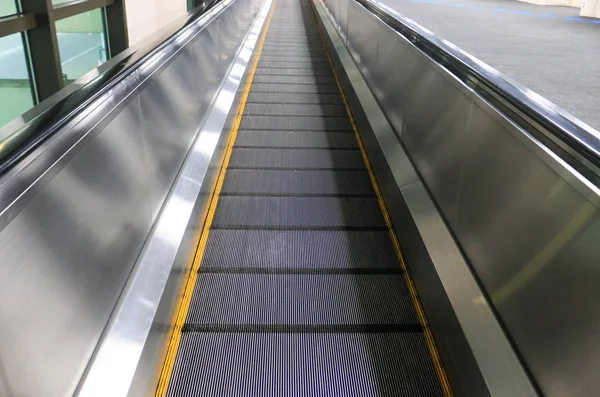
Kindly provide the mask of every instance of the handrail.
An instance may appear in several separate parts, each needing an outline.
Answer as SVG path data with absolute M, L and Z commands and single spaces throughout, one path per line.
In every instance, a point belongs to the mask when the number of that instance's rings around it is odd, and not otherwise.
M 512 120 L 530 132 L 534 132 L 534 136 L 550 147 L 568 163 L 591 180 L 597 182 L 600 177 L 600 132 L 596 130 L 538 94 L 516 82 L 448 41 L 438 37 L 432 32 L 377 0 L 355 0 L 397 32 L 401 34 L 427 55 L 433 59 L 502 111 L 510 114 Z
M 0 128 L 0 175 L 3 174 L 78 115 L 87 106 L 132 73 L 139 66 L 166 45 L 194 21 L 213 7 L 220 0 L 211 0 L 196 8 L 187 14 L 161 29 L 139 43 L 129 48 L 83 76 L 12 121 Z

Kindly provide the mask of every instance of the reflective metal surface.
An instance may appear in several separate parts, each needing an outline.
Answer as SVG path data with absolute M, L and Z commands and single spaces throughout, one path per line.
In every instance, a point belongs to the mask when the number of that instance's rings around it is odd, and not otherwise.
M 548 396 L 587 396 L 597 394 L 600 384 L 596 373 L 600 367 L 600 291 L 597 287 L 600 282 L 600 247 L 596 242 L 600 231 L 599 190 L 589 174 L 582 174 L 563 154 L 541 142 L 533 129 L 525 130 L 494 107 L 485 99 L 414 44 L 356 1 L 349 0 L 347 43 L 353 57 L 385 114 L 397 133 L 397 137 L 377 137 L 385 152 L 395 139 L 399 139 L 483 288 L 484 295 L 470 304 L 475 314 L 486 296 L 500 318 L 505 330 L 542 393 Z M 567 132 L 583 131 L 587 134 L 580 144 L 587 145 L 590 153 L 597 150 L 595 133 L 521 87 L 521 94 L 508 87 L 504 87 L 510 95 L 528 95 L 529 99 L 521 98 L 536 114 L 531 118 L 544 121 L 544 126 L 557 125 Z M 444 44 L 447 51 L 449 43 L 436 42 L 432 34 L 420 27 L 408 24 L 408 28 L 419 30 L 430 43 Z M 473 351 L 483 372 L 494 364 L 479 356 L 474 346 Z M 487 386 L 499 387 L 500 393 L 512 384 L 497 380 Z M 416 198 L 417 205 L 411 211 L 412 216 L 427 213 Z M 471 335 L 485 346 L 486 333 Z M 516 391 L 505 395 L 525 395 Z M 450 281 L 461 281 L 450 274 Z M 404 197 L 408 204 L 410 196 L 407 192 Z M 460 55 L 455 47 L 453 54 Z
M 151 235 L 138 262 L 133 276 L 108 329 L 81 388 L 79 396 L 127 396 L 135 373 L 167 281 L 195 205 L 202 187 L 210 177 L 208 173 L 210 163 L 222 134 L 228 134 L 223 128 L 242 78 L 267 15 L 271 2 L 267 0 L 235 59 L 199 133 L 198 137 L 189 154 Z M 244 29 L 252 20 L 254 15 L 251 1 L 238 0 L 221 16 L 236 14 L 240 16 L 240 29 Z M 198 47 L 206 50 L 204 56 L 209 57 L 221 53 L 208 46 Z M 217 24 L 212 24 L 205 29 L 207 37 L 211 37 L 209 31 L 217 29 Z M 204 58 L 185 57 L 181 60 L 188 62 Z M 169 145 L 163 142 L 157 146 L 168 150 Z M 194 72 L 201 69 L 188 66 L 187 70 Z M 181 77 L 184 73 L 173 73 L 174 78 Z M 226 51 L 236 51 L 236 47 L 230 46 Z M 168 188 L 157 191 L 166 193 L 169 186 L 164 186 Z M 219 83 L 214 78 L 212 85 Z M 186 120 L 183 114 L 179 120 Z M 205 202 L 210 196 L 203 196 Z M 187 99 L 194 102 L 193 97 Z
M 160 279 L 169 273 L 166 265 L 186 224 L 185 216 L 203 178 L 202 173 L 184 176 L 163 209 L 163 204 L 195 139 L 194 149 L 186 164 L 198 172 L 211 156 L 222 124 L 232 90 L 231 79 L 239 79 L 239 69 L 234 69 L 230 79 L 224 80 L 253 21 L 261 1 L 247 0 L 225 0 L 176 35 L 117 84 L 105 91 L 72 120 L 36 149 L 35 153 L 0 178 L 0 298 L 3 303 L 0 307 L 0 390 L 4 396 L 61 396 L 74 394 L 86 369 L 91 383 L 82 384 L 81 394 L 125 395 L 139 357 L 156 302 L 149 293 L 160 293 Z M 238 31 L 220 31 L 219 17 L 237 13 Z M 161 222 L 154 227 L 155 240 L 146 240 L 162 208 Z M 211 64 L 213 68 L 199 77 L 198 68 Z M 106 371 L 118 371 L 119 375 L 106 382 Z M 92 355 L 98 360 L 98 367 L 87 367 Z M 106 336 L 100 350 L 94 352 L 104 331 Z M 126 283 L 135 294 L 121 294 Z M 220 45 L 221 40 L 230 40 L 228 46 Z M 229 64 L 218 62 L 224 59 L 231 60 Z M 145 255 L 139 256 L 146 243 Z
M 329 28 L 329 38 L 337 69 L 342 72 L 344 89 L 350 101 L 368 152 L 394 223 L 402 226 L 396 229 L 408 265 L 419 290 L 420 299 L 425 307 L 428 320 L 434 332 L 437 344 L 456 395 L 473 396 L 536 396 L 537 394 L 496 317 L 492 308 L 471 271 L 403 147 L 349 53 L 328 23 L 324 9 L 321 13 L 325 29 Z M 378 33 L 375 25 L 365 17 L 360 26 L 371 35 Z M 367 70 L 377 72 L 375 64 Z M 361 61 L 374 60 L 365 56 Z M 372 54 L 378 52 L 371 49 L 366 50 Z M 354 28 L 350 26 L 350 38 Z M 321 2 L 316 2 L 318 10 Z M 368 44 L 366 39 L 361 43 Z
M 395 30 L 405 37 L 424 53 L 449 70 L 484 98 L 495 106 L 510 114 L 511 118 L 548 145 L 554 146 L 556 152 L 565 151 L 561 156 L 574 167 L 585 173 L 591 168 L 589 172 L 597 182 L 600 163 L 600 133 L 594 129 L 534 92 L 516 82 L 447 41 L 437 37 L 431 32 L 376 0 L 356 0 L 361 4 L 381 18 Z

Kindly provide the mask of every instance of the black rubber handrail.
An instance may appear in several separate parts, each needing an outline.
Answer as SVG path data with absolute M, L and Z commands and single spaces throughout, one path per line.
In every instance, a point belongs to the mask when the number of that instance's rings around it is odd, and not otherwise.
M 420 50 L 461 80 L 505 114 L 514 122 L 537 139 L 548 146 L 564 160 L 597 185 L 600 180 L 600 132 L 588 125 L 539 95 L 507 77 L 490 66 L 436 35 L 377 0 L 354 0 L 412 43 Z
M 221 0 L 210 0 L 164 28 L 158 31 L 137 45 L 131 47 L 85 75 L 42 102 L 18 118 L 0 128 L 0 175 L 4 174 L 22 159 L 29 154 L 84 110 L 92 102 L 128 76 L 140 65 L 169 42 L 171 38 L 175 36 L 217 4 Z

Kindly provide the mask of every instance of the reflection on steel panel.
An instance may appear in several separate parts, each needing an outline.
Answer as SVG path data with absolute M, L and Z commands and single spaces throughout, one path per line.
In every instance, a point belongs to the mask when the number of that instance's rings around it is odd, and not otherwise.
M 19 396 L 62 396 L 74 393 L 94 352 L 153 225 L 202 124 L 210 113 L 211 105 L 262 2 L 253 0 L 223 1 L 168 40 L 166 45 L 143 61 L 124 80 L 100 97 L 22 163 L 3 176 L 0 182 L 0 298 L 4 303 L 0 308 L 0 360 L 2 368 L 0 394 Z M 217 21 L 222 14 L 237 21 L 228 33 L 230 45 L 220 53 Z M 199 65 L 207 68 L 205 75 L 198 76 Z M 217 111 L 223 120 L 228 110 L 223 108 Z M 217 125 L 211 125 L 214 134 L 221 132 Z M 213 150 L 217 139 L 211 139 Z
M 490 298 L 541 391 L 547 396 L 586 396 L 594 394 L 600 387 L 600 379 L 594 374 L 600 365 L 599 350 L 600 320 L 596 314 L 600 308 L 600 273 L 596 270 L 600 255 L 600 247 L 593 239 L 599 232 L 599 189 L 525 131 L 520 129 L 456 78 L 421 52 L 400 34 L 394 31 L 356 2 L 350 1 L 348 41 L 350 51 L 402 142 Z M 326 1 L 331 11 L 337 8 Z
M 139 129 L 139 109 L 135 100 L 130 107 L 123 111 L 91 142 L 31 199 L 20 213 L 0 234 L 0 251 L 1 263 L 0 292 L 3 302 L 12 302 L 0 306 L 0 315 L 3 320 L 0 353 L 12 395 L 62 395 L 65 391 L 73 389 L 112 310 L 117 296 L 108 292 L 121 290 L 152 221 L 145 200 L 146 169 L 140 161 L 143 146 Z

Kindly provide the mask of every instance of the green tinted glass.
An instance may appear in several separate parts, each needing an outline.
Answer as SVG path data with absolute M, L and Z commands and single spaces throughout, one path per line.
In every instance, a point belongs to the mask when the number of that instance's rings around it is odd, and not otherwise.
M 0 17 L 15 14 L 18 12 L 15 0 L 0 0 Z
M 105 33 L 102 8 L 91 11 L 55 22 L 63 75 L 67 84 L 77 79 L 89 71 L 97 67 L 101 64 L 106 61 L 107 54 L 105 42 Z
M 18 33 L 0 38 L 0 104 L 0 127 L 4 125 L 11 120 L 17 117 L 29 109 L 34 105 L 26 58 L 26 53 L 21 33 Z

